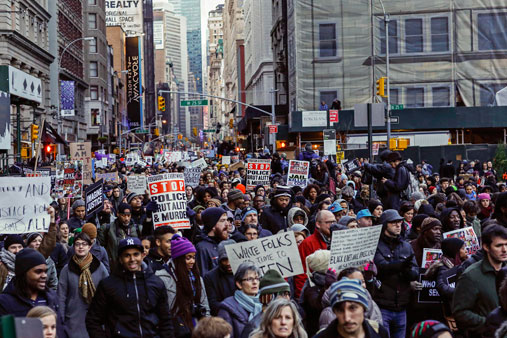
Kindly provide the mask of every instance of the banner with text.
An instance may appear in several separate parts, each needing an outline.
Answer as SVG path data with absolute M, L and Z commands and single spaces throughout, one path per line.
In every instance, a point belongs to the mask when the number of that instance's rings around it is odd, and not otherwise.
M 307 186 L 309 173 L 310 162 L 304 161 L 290 160 L 287 178 L 287 186 L 299 186 L 303 188 Z
M 96 180 L 103 179 L 105 183 L 106 182 L 119 183 L 119 179 L 118 172 L 111 172 L 107 173 L 97 173 L 96 176 Z
M 140 38 L 136 36 L 137 37 L 127 37 L 125 42 L 126 60 L 127 79 L 126 80 L 127 116 L 130 129 L 140 128 L 143 120 L 142 111 L 142 87 L 141 66 Z
M 95 214 L 99 212 L 103 209 L 104 199 L 103 184 L 103 180 L 99 180 L 99 181 L 89 186 L 85 191 L 85 204 L 86 216 L 88 217 Z
M 247 165 L 247 190 L 252 190 L 258 185 L 263 185 L 267 191 L 270 185 L 271 160 L 267 159 L 249 159 Z
M 187 200 L 185 190 L 184 173 L 165 173 L 160 175 L 148 176 L 148 184 L 151 200 L 156 201 L 159 207 L 159 211 L 153 213 L 153 220 L 155 227 L 165 225 L 169 225 L 176 229 L 190 229 L 190 221 L 187 216 L 186 211 L 186 204 Z
M 142 175 L 129 175 L 131 176 L 127 176 L 127 188 L 130 192 L 134 192 L 137 194 L 144 195 L 147 188 L 147 180 L 146 176 Z

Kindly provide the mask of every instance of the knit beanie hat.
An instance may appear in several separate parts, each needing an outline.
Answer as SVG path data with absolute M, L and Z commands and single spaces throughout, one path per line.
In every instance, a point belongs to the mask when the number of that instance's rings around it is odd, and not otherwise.
M 319 272 L 325 274 L 328 269 L 330 258 L 330 250 L 318 250 L 306 257 L 307 274 L 309 282 L 310 282 L 310 286 L 314 286 L 310 278 L 313 272 Z
M 442 227 L 442 223 L 438 219 L 431 217 L 427 217 L 422 221 L 421 226 L 420 234 L 421 234 L 433 228 L 433 227 L 438 226 Z
M 246 192 L 246 187 L 242 184 L 240 183 L 236 185 L 236 189 L 240 190 L 244 195 Z
M 30 246 L 28 245 L 38 237 L 42 237 L 42 235 L 40 233 L 36 232 L 32 233 L 30 233 L 26 239 L 26 246 Z
M 208 202 L 212 202 L 216 205 L 218 206 L 222 205 L 222 202 L 217 198 L 210 198 L 212 199 L 208 200 Z
M 74 202 L 72 205 L 72 210 L 74 210 L 79 207 L 84 207 L 85 205 L 85 201 L 81 199 L 79 199 L 75 201 Z
M 218 245 L 217 249 L 218 253 L 218 260 L 221 261 L 222 259 L 226 259 L 228 258 L 227 253 L 225 247 L 226 245 L 235 244 L 236 242 L 235 240 L 231 239 L 226 239 L 228 240 L 221 241 Z
M 10 234 L 12 235 L 8 235 L 4 242 L 4 248 L 7 249 L 12 245 L 15 244 L 21 244 L 24 248 L 25 246 L 25 244 L 22 237 L 20 235 L 16 234 Z
M 286 196 L 284 197 L 292 197 L 292 191 L 289 187 L 283 186 L 277 186 L 274 192 L 273 197 L 274 198 Z
M 129 205 L 133 199 L 138 196 L 140 195 L 134 192 L 132 192 L 130 193 L 126 196 L 126 200 Z
M 372 213 L 379 205 L 383 205 L 382 204 L 380 201 L 373 199 L 368 202 L 368 210 Z
M 490 194 L 488 193 L 483 193 L 479 194 L 477 199 L 480 201 L 481 200 L 491 200 Z
M 216 207 L 211 207 L 213 208 L 208 208 L 204 210 L 201 214 L 201 218 L 204 226 L 203 229 L 204 233 L 206 234 L 210 232 L 219 220 L 223 214 L 227 213 L 224 209 Z
M 187 239 L 185 237 L 181 237 L 179 234 L 175 234 L 171 239 L 171 258 L 174 259 L 185 255 L 189 253 L 195 253 L 196 249 L 192 243 Z
M 228 202 L 240 199 L 242 199 L 244 193 L 238 189 L 231 189 L 227 195 Z
M 260 281 L 259 287 L 259 291 L 260 295 L 268 294 L 272 294 L 282 292 L 290 292 L 290 285 L 285 281 L 280 272 L 276 270 L 270 269 L 263 276 Z
M 450 258 L 454 259 L 463 245 L 465 244 L 465 242 L 458 238 L 451 237 L 444 239 L 441 243 L 441 247 L 443 255 Z
M 96 226 L 92 223 L 85 223 L 82 227 L 82 233 L 83 233 L 87 234 L 90 238 L 92 240 L 96 238 L 97 236 L 97 230 Z
M 258 214 L 257 210 L 255 208 L 251 207 L 248 207 L 244 209 L 241 215 L 241 220 L 243 223 L 245 219 L 248 215 L 253 214 Z
M 16 256 L 15 261 L 15 276 L 20 277 L 29 270 L 36 266 L 43 264 L 46 264 L 46 260 L 42 254 L 36 250 L 31 248 L 25 248 L 19 252 Z
M 366 291 L 361 284 L 360 280 L 354 279 L 348 279 L 347 277 L 343 277 L 340 281 L 333 283 L 330 288 L 330 303 L 333 309 L 337 305 L 343 302 L 350 301 L 359 303 L 364 306 L 366 311 L 367 311 L 369 307 L 368 302 L 368 296 Z
M 118 213 L 119 213 L 123 214 L 127 209 L 130 210 L 131 210 L 131 206 L 129 204 L 125 203 L 121 203 L 118 207 Z
M 438 333 L 447 332 L 451 333 L 450 329 L 442 323 L 438 321 L 431 320 L 427 320 L 416 324 L 412 330 L 411 337 L 416 338 L 429 338 L 433 337 Z

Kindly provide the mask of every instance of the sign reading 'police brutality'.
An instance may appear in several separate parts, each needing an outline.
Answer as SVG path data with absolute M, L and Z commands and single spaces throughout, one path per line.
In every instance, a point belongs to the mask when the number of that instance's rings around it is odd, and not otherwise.
M 284 278 L 293 276 L 304 273 L 294 234 L 292 231 L 289 231 L 258 239 L 225 246 L 227 255 L 234 274 L 241 263 L 248 262 L 253 264 L 260 269 L 262 275 L 267 271 L 271 269 L 278 270 Z
M 85 190 L 85 208 L 87 217 L 101 211 L 103 208 L 104 195 L 103 190 L 103 180 L 101 180 L 90 186 Z
M 33 177 L 29 178 L 23 177 L 0 177 L 0 234 L 19 234 L 35 232 L 47 232 L 50 224 L 50 217 L 47 211 L 51 198 L 50 194 L 51 188 L 51 177 Z
M 289 165 L 287 180 L 287 186 L 299 186 L 303 188 L 307 186 L 308 182 L 309 170 L 310 162 L 305 161 L 290 160 Z
M 201 174 L 201 168 L 197 167 L 193 168 L 189 167 L 185 167 L 184 171 L 185 183 L 186 186 L 190 186 L 193 188 L 197 187 L 199 184 L 199 182 Z
M 382 227 L 383 226 L 379 225 L 377 226 L 334 231 L 333 233 L 331 245 L 331 254 L 329 267 L 336 269 L 337 273 L 347 268 L 361 266 L 366 263 L 373 260 L 376 251 Z
M 187 216 L 186 211 L 186 206 L 187 200 L 185 192 L 185 188 L 184 173 L 165 173 L 148 177 L 148 184 L 151 200 L 157 202 L 159 209 L 157 212 L 153 212 L 153 220 L 155 227 L 165 225 L 169 225 L 176 229 L 190 229 L 190 221 Z
M 267 159 L 249 159 L 247 165 L 247 189 L 252 190 L 258 185 L 263 185 L 267 189 L 269 188 L 271 168 L 271 160 Z

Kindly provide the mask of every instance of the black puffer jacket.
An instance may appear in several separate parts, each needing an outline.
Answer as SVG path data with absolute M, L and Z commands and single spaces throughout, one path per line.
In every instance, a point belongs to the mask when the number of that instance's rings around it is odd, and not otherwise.
M 410 301 L 410 282 L 417 279 L 419 269 L 416 262 L 414 252 L 411 245 L 407 242 L 401 240 L 388 237 L 384 234 L 381 234 L 375 255 L 374 262 L 376 264 L 378 271 L 377 279 L 381 282 L 381 287 L 375 294 L 374 299 L 380 308 L 382 308 L 393 311 L 401 311 L 405 310 Z
M 218 245 L 220 242 L 220 240 L 216 238 L 200 233 L 196 238 L 196 262 L 198 266 L 200 272 L 203 277 L 206 273 L 218 265 Z
M 288 229 L 288 212 L 292 207 L 292 202 L 285 208 L 280 208 L 272 198 L 271 205 L 264 207 L 259 222 L 262 226 L 264 228 L 268 230 L 273 234 L 277 233 L 281 230 Z
M 143 270 L 135 273 L 128 272 L 119 268 L 111 275 L 100 282 L 86 317 L 86 326 L 90 337 L 173 337 L 173 327 L 169 311 L 167 293 L 163 282 L 147 265 L 143 263 Z
M 208 272 L 204 277 L 204 283 L 212 315 L 215 316 L 217 315 L 220 303 L 226 298 L 234 295 L 236 288 L 234 281 L 234 275 L 223 270 L 220 265 L 213 269 Z
M 384 209 L 392 209 L 399 210 L 401 203 L 401 193 L 408 187 L 410 180 L 409 172 L 404 163 L 400 163 L 397 167 L 393 179 L 388 179 L 384 184 L 385 188 L 387 192 L 387 197 L 384 203 Z
M 498 307 L 494 310 L 487 316 L 485 326 L 482 335 L 485 338 L 495 338 L 495 332 L 501 327 L 503 323 L 507 323 L 507 311 L 503 310 L 502 307 Z M 503 335 L 499 337 L 504 337 Z

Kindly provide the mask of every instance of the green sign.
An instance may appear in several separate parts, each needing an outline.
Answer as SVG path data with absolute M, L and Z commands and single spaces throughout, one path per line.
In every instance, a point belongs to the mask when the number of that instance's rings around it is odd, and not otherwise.
M 203 130 L 204 133 L 213 133 L 217 131 L 214 129 L 206 129 L 208 130 Z
M 208 104 L 208 100 L 183 100 L 179 102 L 182 107 L 193 106 L 207 106 Z
M 137 134 L 148 134 L 149 132 L 149 130 L 141 129 L 137 130 L 134 132 Z
M 402 104 L 391 104 L 391 110 L 400 110 L 404 109 L 404 105 Z

